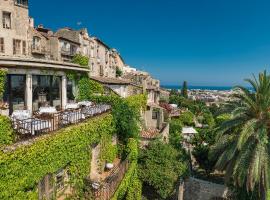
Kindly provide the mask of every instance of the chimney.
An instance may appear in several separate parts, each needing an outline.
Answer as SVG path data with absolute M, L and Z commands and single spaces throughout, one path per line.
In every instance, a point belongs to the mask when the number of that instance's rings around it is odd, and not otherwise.
M 34 28 L 34 18 L 31 18 L 30 16 L 29 21 L 29 26 L 33 28 Z

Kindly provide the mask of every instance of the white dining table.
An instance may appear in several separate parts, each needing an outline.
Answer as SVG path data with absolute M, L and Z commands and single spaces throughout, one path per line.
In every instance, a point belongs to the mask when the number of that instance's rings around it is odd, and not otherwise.
M 75 109 L 79 108 L 79 104 L 77 103 L 68 103 L 65 107 L 65 109 Z
M 40 107 L 39 109 L 39 113 L 42 114 L 46 113 L 50 114 L 57 113 L 57 111 L 55 107 Z

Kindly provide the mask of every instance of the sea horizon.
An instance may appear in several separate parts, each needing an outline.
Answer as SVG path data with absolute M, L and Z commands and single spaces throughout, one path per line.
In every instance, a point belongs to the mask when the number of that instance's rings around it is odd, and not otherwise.
M 235 87 L 231 86 L 188 86 L 188 89 L 193 90 L 197 89 L 204 90 L 213 90 L 224 91 L 231 90 Z M 181 89 L 181 86 L 177 85 L 161 85 L 162 88 L 169 89 Z

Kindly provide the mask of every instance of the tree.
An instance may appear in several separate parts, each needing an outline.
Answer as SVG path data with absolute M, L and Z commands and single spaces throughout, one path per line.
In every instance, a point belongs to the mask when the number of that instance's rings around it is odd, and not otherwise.
M 158 199 L 165 199 L 172 195 L 175 189 L 177 181 L 178 181 L 180 176 L 184 176 L 187 172 L 187 165 L 183 157 L 181 152 L 175 149 L 171 146 L 162 142 L 157 140 L 157 141 L 150 142 L 148 148 L 144 150 L 140 153 L 138 162 L 139 164 L 139 174 L 141 179 L 147 186 L 151 186 L 154 190 L 158 197 Z M 147 192 L 150 193 L 150 191 Z
M 200 168 L 204 169 L 207 175 L 209 175 L 213 170 L 215 165 L 216 159 L 210 159 L 209 156 L 210 146 L 214 144 L 216 135 L 215 133 L 216 132 L 211 129 L 202 129 L 196 134 L 192 140 L 192 143 L 194 147 L 192 153 L 198 163 L 200 167 Z
M 188 98 L 188 94 L 187 81 L 184 81 L 183 84 L 181 92 L 181 94 L 184 98 Z
M 231 118 L 220 125 L 218 133 L 218 142 L 212 147 L 211 156 L 214 157 L 219 157 L 215 167 L 220 171 L 226 170 L 226 181 L 232 180 L 235 187 L 246 188 L 247 192 L 254 192 L 259 194 L 258 199 L 266 200 L 269 187 L 270 174 L 270 140 L 269 142 L 270 132 L 270 77 L 265 71 L 259 74 L 257 79 L 254 75 L 254 79 L 245 79 L 252 86 L 253 92 L 243 87 L 237 87 L 239 92 L 235 95 L 236 101 L 231 103 L 234 109 L 231 113 Z
M 178 119 L 171 119 L 170 123 L 169 136 L 169 141 L 170 145 L 171 145 L 176 149 L 181 149 L 182 147 L 181 143 L 182 139 L 182 135 L 181 133 L 183 125 L 182 121 L 181 121 Z
M 184 124 L 182 125 L 191 126 L 194 124 L 194 114 L 192 112 L 188 111 L 183 113 L 182 113 L 179 118 L 179 120 Z

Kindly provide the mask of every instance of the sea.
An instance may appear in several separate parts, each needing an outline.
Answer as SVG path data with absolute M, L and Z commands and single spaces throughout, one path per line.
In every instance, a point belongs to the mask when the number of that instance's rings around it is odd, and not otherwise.
M 207 90 L 211 90 L 226 91 L 231 90 L 234 88 L 230 86 L 188 86 L 188 89 L 192 90 L 192 89 L 196 90 L 194 89 Z M 178 90 L 182 88 L 181 87 L 176 85 L 162 85 L 164 86 L 160 86 L 167 89 L 174 89 Z

